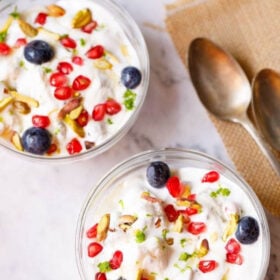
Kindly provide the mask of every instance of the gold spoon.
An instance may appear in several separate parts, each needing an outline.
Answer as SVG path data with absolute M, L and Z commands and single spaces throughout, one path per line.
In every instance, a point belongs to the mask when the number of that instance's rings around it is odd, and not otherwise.
M 280 74 L 275 71 L 271 69 L 262 69 L 256 76 L 253 82 L 253 105 L 256 121 L 260 130 L 271 146 L 280 152 Z
M 188 60 L 191 79 L 199 97 L 204 106 L 213 114 L 217 117 L 221 119 L 238 123 L 242 125 L 253 138 L 269 161 L 271 165 L 280 177 L 280 164 L 267 145 L 257 132 L 247 115 L 247 110 L 252 98 L 252 92 L 250 84 L 243 70 L 233 57 L 211 41 L 205 38 L 197 38 L 192 41 L 189 48 Z

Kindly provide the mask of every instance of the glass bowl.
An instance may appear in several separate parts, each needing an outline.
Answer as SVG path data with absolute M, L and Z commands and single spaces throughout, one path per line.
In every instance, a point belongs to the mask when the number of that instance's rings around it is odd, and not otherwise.
M 11 151 L 21 157 L 34 160 L 39 160 L 47 162 L 65 162 L 93 157 L 103 152 L 111 147 L 119 141 L 128 131 L 132 126 L 138 115 L 144 102 L 148 88 L 150 71 L 149 66 L 149 58 L 147 48 L 142 33 L 132 17 L 128 13 L 128 12 L 113 1 L 109 0 L 93 0 L 89 2 L 93 2 L 103 8 L 112 16 L 111 19 L 115 21 L 118 26 L 122 29 L 130 44 L 135 51 L 138 62 L 137 69 L 138 67 L 142 75 L 141 83 L 134 89 L 131 90 L 137 93 L 137 96 L 134 105 L 134 110 L 132 111 L 127 119 L 121 117 L 115 122 L 116 124 L 119 119 L 121 124 L 115 129 L 108 128 L 111 132 L 101 141 L 94 146 L 87 150 L 84 148 L 83 152 L 79 153 L 68 154 L 66 151 L 62 154 L 45 155 L 39 155 L 22 151 L 17 149 L 8 141 L 0 137 L 0 145 L 9 151 Z M 16 6 L 17 11 L 31 10 L 35 7 L 41 7 L 53 4 L 58 2 L 54 0 L 34 1 L 4 1 L 6 0 L 0 2 L 0 9 L 1 15 L 0 26 L 4 26 L 7 18 L 15 9 Z M 103 132 L 106 125 L 113 124 L 108 112 L 108 119 L 106 119 L 106 123 L 101 125 L 95 133 Z M 110 55 L 109 51 L 105 53 L 110 57 L 108 58 L 114 60 L 116 57 Z M 122 108 L 128 112 L 123 103 Z M 90 117 L 93 111 L 88 111 Z M 75 0 L 69 0 L 69 5 L 71 1 L 76 2 Z M 121 78 L 118 77 L 120 83 Z M 9 141 L 11 138 L 9 135 Z
M 76 259 L 81 279 L 86 280 L 94 279 L 94 274 L 98 273 L 97 267 L 92 265 L 92 258 L 88 258 L 88 245 L 96 240 L 88 238 L 88 230 L 98 222 L 103 213 L 111 213 L 113 208 L 117 213 L 124 202 L 117 196 L 121 193 L 127 193 L 127 197 L 131 197 L 132 201 L 132 207 L 135 207 L 138 218 L 141 215 L 135 199 L 133 199 L 131 189 L 133 188 L 132 178 L 136 177 L 141 179 L 143 186 L 147 187 L 146 176 L 146 169 L 151 162 L 160 161 L 167 163 L 171 170 L 178 170 L 182 168 L 198 168 L 206 171 L 217 171 L 221 176 L 229 180 L 227 184 L 232 184 L 231 189 L 234 201 L 238 204 L 239 200 L 246 199 L 246 209 L 243 214 L 250 215 L 256 218 L 259 224 L 260 234 L 257 241 L 258 251 L 255 255 L 259 254 L 258 265 L 251 267 L 252 271 L 256 272 L 255 277 L 248 271 L 246 277 L 249 275 L 252 280 L 264 280 L 269 263 L 270 251 L 270 235 L 267 220 L 262 206 L 254 192 L 248 184 L 235 172 L 219 161 L 205 154 L 195 151 L 180 149 L 164 149 L 160 150 L 147 151 L 134 156 L 118 165 L 110 171 L 94 186 L 86 199 L 81 211 L 77 224 L 76 239 Z M 221 279 L 221 276 L 212 278 L 206 272 L 204 277 L 194 279 Z M 251 251 L 245 257 L 250 260 L 255 252 Z M 109 271 L 107 279 L 117 279 L 115 275 L 111 278 Z M 153 194 L 156 194 L 159 189 L 151 188 Z M 109 246 L 115 248 L 113 243 L 109 239 Z M 119 226 L 118 224 L 115 228 L 113 224 L 111 230 L 114 231 Z M 239 265 L 233 264 L 234 269 L 238 269 Z M 123 274 L 124 279 L 131 279 L 131 274 L 128 278 Z M 132 250 L 131 257 L 137 254 Z M 170 280 L 176 278 L 168 275 Z M 196 216 L 190 214 L 191 219 Z M 126 179 L 130 183 L 125 183 Z M 242 275 L 238 275 L 241 280 Z M 210 182 L 207 186 L 211 186 Z M 225 248 L 223 244 L 222 248 Z

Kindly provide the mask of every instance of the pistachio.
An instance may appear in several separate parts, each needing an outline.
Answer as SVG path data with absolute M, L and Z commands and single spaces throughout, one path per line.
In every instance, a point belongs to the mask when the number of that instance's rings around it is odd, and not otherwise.
M 154 197 L 151 196 L 149 192 L 144 192 L 141 194 L 141 198 L 147 200 L 148 202 L 155 203 L 162 203 L 162 200 L 158 198 Z
M 86 137 L 85 136 L 85 132 L 83 128 L 84 127 L 79 126 L 76 121 L 71 119 L 69 115 L 70 114 L 67 114 L 64 119 L 64 121 L 76 134 L 82 138 Z
M 184 217 L 181 213 L 176 220 L 175 223 L 175 224 L 173 228 L 173 231 L 176 232 L 181 233 L 183 231 L 184 223 Z
M 223 241 L 226 241 L 228 237 L 232 235 L 236 230 L 238 224 L 239 216 L 238 214 L 230 214 L 230 218 L 227 224 L 222 237 Z
M 80 115 L 83 109 L 83 106 L 80 105 L 80 106 L 74 109 L 69 113 L 69 117 L 74 120 L 78 118 Z
M 30 113 L 31 109 L 29 105 L 25 102 L 21 101 L 14 101 L 13 103 L 13 107 L 15 111 L 21 114 L 25 115 Z
M 23 151 L 23 147 L 21 141 L 20 135 L 16 132 L 14 132 L 12 136 L 11 141 L 15 148 L 20 151 Z
M 108 70 L 112 68 L 113 66 L 107 59 L 103 57 L 104 58 L 100 58 L 95 61 L 94 64 L 95 67 L 100 70 Z
M 128 230 L 137 219 L 137 217 L 136 216 L 128 215 L 124 215 L 120 217 L 119 222 L 119 227 L 124 231 Z
M 92 21 L 92 15 L 90 10 L 88 9 L 85 9 L 78 11 L 75 15 L 72 20 L 72 27 L 75 28 L 81 28 L 83 27 Z
M 15 91 L 9 91 L 9 92 L 11 95 L 15 100 L 24 102 L 28 104 L 29 106 L 37 108 L 38 106 L 39 108 L 39 102 L 33 98 L 28 96 L 23 95 Z
M 82 99 L 83 98 L 74 98 L 72 99 L 65 104 L 59 112 L 58 115 L 58 119 L 61 120 L 65 118 L 65 116 L 75 109 L 80 106 Z
M 158 218 L 155 223 L 155 227 L 158 228 L 161 226 L 161 220 L 162 219 Z
M 110 214 L 106 214 L 102 216 L 98 224 L 97 229 L 97 236 L 96 238 L 98 242 L 100 242 L 106 239 L 108 230 L 109 230 L 110 222 Z
M 205 256 L 209 251 L 209 243 L 207 239 L 203 239 L 201 243 L 199 248 L 195 251 L 197 257 L 201 258 Z
M 95 142 L 85 141 L 85 146 L 86 150 L 88 150 L 92 148 L 96 145 Z
M 0 112 L 3 110 L 12 102 L 13 98 L 14 97 L 9 97 L 11 96 L 7 97 L 6 97 L 0 100 Z
M 48 15 L 52 17 L 60 17 L 64 15 L 65 13 L 65 9 L 60 6 L 59 6 L 55 4 L 51 4 L 46 7 L 48 11 Z
M 192 204 L 192 202 L 186 199 L 180 199 L 182 198 L 176 200 L 176 205 L 179 206 L 190 207 Z
M 25 21 L 21 19 L 18 19 L 18 23 L 20 28 L 25 35 L 29 37 L 34 37 L 38 34 L 38 30 L 31 25 Z
M 61 35 L 55 32 L 49 30 L 42 27 L 38 27 L 38 29 L 39 33 L 44 34 L 48 36 L 56 41 L 58 41 L 60 39 Z

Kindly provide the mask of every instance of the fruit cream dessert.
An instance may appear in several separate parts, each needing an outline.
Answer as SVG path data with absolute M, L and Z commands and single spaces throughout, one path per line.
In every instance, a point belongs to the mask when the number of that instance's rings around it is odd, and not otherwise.
M 0 31 L 0 136 L 12 144 L 17 150 L 38 155 L 59 156 L 78 154 L 102 144 L 120 130 L 128 120 L 139 103 L 140 86 L 142 77 L 139 60 L 136 52 L 125 33 L 112 14 L 93 1 L 84 0 L 74 1 L 67 1 L 63 0 L 51 5 L 35 8 L 25 11 L 15 11 L 8 16 Z
M 92 275 L 90 279 L 101 280 L 204 280 L 229 280 L 246 279 L 257 280 L 262 261 L 262 233 L 259 220 L 251 202 L 237 185 L 216 171 L 190 167 L 173 170 L 164 162 L 157 161 L 151 163 L 146 170 L 138 171 L 123 179 L 108 192 L 94 207 L 92 225 L 87 225 L 85 249 Z

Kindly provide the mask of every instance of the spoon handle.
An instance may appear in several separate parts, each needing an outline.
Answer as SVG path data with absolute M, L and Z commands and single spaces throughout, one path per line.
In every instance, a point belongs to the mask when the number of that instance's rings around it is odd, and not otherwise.
M 280 175 L 280 163 L 279 161 L 271 151 L 268 145 L 264 139 L 259 134 L 255 128 L 252 123 L 247 116 L 248 115 L 245 115 L 239 119 L 240 124 L 243 126 L 252 137 L 256 143 L 259 147 L 262 152 L 266 157 L 270 164 L 278 175 L 279 177 Z

